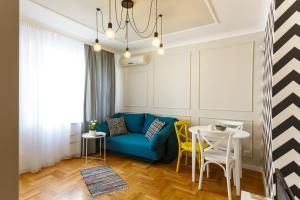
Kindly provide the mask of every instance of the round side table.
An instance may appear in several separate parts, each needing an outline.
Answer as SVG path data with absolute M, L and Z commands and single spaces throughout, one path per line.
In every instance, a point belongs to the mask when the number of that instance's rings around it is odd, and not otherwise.
M 106 160 L 106 133 L 104 132 L 96 132 L 96 135 L 92 135 L 88 133 L 86 133 L 82 134 L 82 141 L 83 139 L 82 146 L 82 156 L 83 158 L 84 156 L 86 164 L 88 161 L 88 159 L 95 159 Z M 90 139 L 94 139 L 94 140 L 98 139 L 100 140 L 99 142 L 100 146 L 99 153 L 99 157 L 88 157 L 87 153 L 88 145 L 88 140 Z M 103 153 L 102 150 L 102 139 L 103 141 Z

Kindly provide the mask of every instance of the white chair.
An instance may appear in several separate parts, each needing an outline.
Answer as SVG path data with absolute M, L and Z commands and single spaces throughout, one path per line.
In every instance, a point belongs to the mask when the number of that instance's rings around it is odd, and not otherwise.
M 233 134 L 229 132 L 225 131 L 217 131 L 213 130 L 209 131 L 202 131 L 198 130 L 197 138 L 199 143 L 201 155 L 201 162 L 200 173 L 199 184 L 198 189 L 201 190 L 203 178 L 203 174 L 205 167 L 209 164 L 215 164 L 219 166 L 223 169 L 227 181 L 228 199 L 230 200 L 232 199 L 231 190 L 231 185 L 230 183 L 232 170 L 234 170 L 235 160 L 233 155 L 231 151 L 232 141 Z M 210 145 L 205 150 L 202 146 L 205 142 Z M 224 151 L 224 142 L 226 142 L 226 151 Z M 235 176 L 234 179 L 235 181 Z
M 230 130 L 234 131 L 239 130 L 243 130 L 244 123 L 243 121 L 239 121 L 223 120 L 218 120 L 217 123 L 222 125 L 226 126 L 227 130 L 229 130 L 230 132 Z M 239 159 L 242 160 L 242 153 L 240 150 L 239 154 L 239 156 L 240 154 Z M 242 166 L 240 166 L 240 177 L 242 177 Z M 232 150 L 233 152 L 233 149 Z

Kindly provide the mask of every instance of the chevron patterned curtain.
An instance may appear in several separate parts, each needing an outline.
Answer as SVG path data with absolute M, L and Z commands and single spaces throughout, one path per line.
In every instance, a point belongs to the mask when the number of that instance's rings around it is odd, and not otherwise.
M 267 185 L 267 196 L 273 198 L 274 195 L 273 190 L 273 178 L 272 155 L 272 70 L 273 62 L 272 64 L 273 46 L 273 41 L 274 19 L 274 2 L 272 1 L 265 31 L 265 49 L 264 53 L 265 61 L 264 59 L 263 82 L 263 110 L 262 114 L 263 118 L 263 127 L 264 135 L 263 133 L 264 147 L 264 167 L 265 181 Z

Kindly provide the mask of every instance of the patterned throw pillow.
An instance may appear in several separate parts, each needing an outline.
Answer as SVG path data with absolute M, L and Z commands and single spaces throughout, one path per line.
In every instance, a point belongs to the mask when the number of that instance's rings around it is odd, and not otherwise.
M 107 120 L 108 125 L 109 127 L 110 135 L 113 136 L 117 135 L 126 134 L 128 132 L 125 124 L 124 117 L 119 117 L 121 118 L 111 118 Z
M 159 119 L 155 119 L 150 126 L 145 135 L 145 137 L 147 137 L 150 141 L 154 135 L 165 125 L 165 122 L 160 121 Z

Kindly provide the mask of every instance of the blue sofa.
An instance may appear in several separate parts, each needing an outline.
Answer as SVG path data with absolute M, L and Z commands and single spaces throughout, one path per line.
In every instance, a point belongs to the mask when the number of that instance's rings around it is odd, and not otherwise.
M 166 163 L 170 162 L 177 157 L 178 149 L 178 144 L 174 127 L 175 118 L 167 117 L 156 116 L 148 113 L 144 114 L 117 113 L 110 117 L 113 118 L 124 117 L 125 122 L 128 132 L 129 133 L 116 136 L 110 136 L 107 121 L 105 121 L 97 126 L 97 131 L 106 132 L 107 134 L 107 147 L 106 145 L 107 150 L 116 152 L 132 157 L 152 162 L 161 161 Z M 157 118 L 162 121 L 166 123 L 164 127 L 157 133 L 154 136 L 150 141 L 144 136 L 153 121 Z

